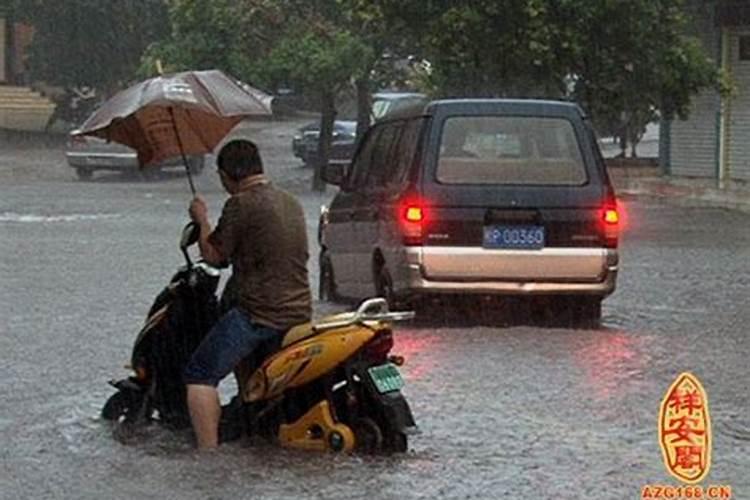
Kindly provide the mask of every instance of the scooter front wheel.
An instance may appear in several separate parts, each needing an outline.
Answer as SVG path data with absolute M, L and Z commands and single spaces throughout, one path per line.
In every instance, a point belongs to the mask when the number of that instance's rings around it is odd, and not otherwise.
M 117 421 L 124 417 L 127 417 L 133 413 L 139 405 L 139 398 L 134 395 L 134 394 L 120 390 L 111 396 L 106 402 L 101 411 L 101 417 L 106 420 Z

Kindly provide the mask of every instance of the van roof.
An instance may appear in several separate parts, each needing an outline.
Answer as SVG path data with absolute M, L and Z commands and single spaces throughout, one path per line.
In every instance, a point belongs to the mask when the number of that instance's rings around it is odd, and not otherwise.
M 531 99 L 489 99 L 467 98 L 465 99 L 444 99 L 431 101 L 425 104 L 417 104 L 395 111 L 380 121 L 388 121 L 396 119 L 406 119 L 421 116 L 433 116 L 438 114 L 451 115 L 494 114 L 511 114 L 551 116 L 585 117 L 585 114 L 577 103 L 570 101 Z

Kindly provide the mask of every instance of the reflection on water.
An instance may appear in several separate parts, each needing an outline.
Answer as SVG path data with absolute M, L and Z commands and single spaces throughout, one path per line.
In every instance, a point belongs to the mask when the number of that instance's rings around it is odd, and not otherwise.
M 643 448 L 653 443 L 655 412 L 639 394 L 649 390 L 648 367 L 658 354 L 660 338 L 617 329 L 581 330 L 518 328 L 417 328 L 405 324 L 396 330 L 394 353 L 405 356 L 406 393 L 423 434 L 411 438 L 409 453 L 392 456 L 333 455 L 285 449 L 260 439 L 247 439 L 223 445 L 217 453 L 197 453 L 189 431 L 173 432 L 154 423 L 122 438 L 110 424 L 95 417 L 102 402 L 90 397 L 72 397 L 56 408 L 59 415 L 34 428 L 34 442 L 44 442 L 44 456 L 35 455 L 29 446 L 20 445 L 24 458 L 13 458 L 16 469 L 32 463 L 53 471 L 68 484 L 85 484 L 84 489 L 55 492 L 53 485 L 44 482 L 44 489 L 24 488 L 34 497 L 63 498 L 121 498 L 134 495 L 165 498 L 436 498 L 448 497 L 524 498 L 532 491 L 544 491 L 543 498 L 572 498 L 563 494 L 604 480 L 618 494 L 606 498 L 622 498 L 633 489 L 631 473 L 639 477 L 662 473 L 663 466 L 658 455 L 652 460 Z M 733 443 L 740 443 L 745 429 L 736 423 L 718 433 L 734 434 Z M 627 410 L 634 400 L 645 413 L 645 420 Z M 613 443 L 618 445 L 616 457 L 612 455 Z
M 652 344 L 654 339 L 642 336 L 635 336 L 623 331 L 613 331 L 601 330 L 591 333 L 587 338 L 587 342 L 573 352 L 575 363 L 583 369 L 585 374 L 584 381 L 586 393 L 590 393 L 599 401 L 624 398 L 627 394 L 638 391 L 644 382 L 643 375 L 650 361 L 650 355 L 644 347 L 648 344 Z
M 429 376 L 434 371 L 440 351 L 441 345 L 436 342 L 436 337 L 423 331 L 411 329 L 397 329 L 394 333 L 394 346 L 392 353 L 403 357 L 405 361 L 402 371 L 404 371 L 408 382 L 410 380 L 418 380 Z

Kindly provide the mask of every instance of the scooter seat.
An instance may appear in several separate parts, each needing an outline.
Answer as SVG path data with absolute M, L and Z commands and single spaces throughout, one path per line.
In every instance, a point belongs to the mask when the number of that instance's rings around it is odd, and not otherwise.
M 281 345 L 281 349 L 289 345 L 311 337 L 326 330 L 324 326 L 327 323 L 333 324 L 337 322 L 351 318 L 353 314 L 349 312 L 326 316 L 315 323 L 309 322 L 294 326 L 285 333 Z
M 293 327 L 285 333 L 280 347 L 283 348 L 291 344 L 309 337 L 316 333 L 311 322 L 307 322 Z

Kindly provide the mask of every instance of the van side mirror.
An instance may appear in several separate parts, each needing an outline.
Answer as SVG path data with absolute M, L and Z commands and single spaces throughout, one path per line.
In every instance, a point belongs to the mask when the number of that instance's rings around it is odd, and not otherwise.
M 328 184 L 339 186 L 343 184 L 346 175 L 348 164 L 344 163 L 330 163 L 325 165 L 321 173 L 322 180 Z

